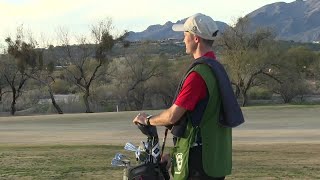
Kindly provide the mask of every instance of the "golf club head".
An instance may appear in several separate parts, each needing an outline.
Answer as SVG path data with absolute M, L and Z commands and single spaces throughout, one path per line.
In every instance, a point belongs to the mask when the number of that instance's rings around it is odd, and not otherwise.
M 137 161 L 141 160 L 140 159 L 140 151 L 135 151 L 135 156 Z
M 149 149 L 148 144 L 148 143 L 142 141 L 145 148 L 147 151 Z
M 125 162 L 131 161 L 130 160 L 130 159 L 124 155 L 120 153 L 117 153 L 114 158 L 114 159 L 119 160 Z
M 112 159 L 111 164 L 112 166 L 117 167 L 126 167 L 128 164 L 122 161 L 116 159 Z
M 146 147 L 144 142 L 142 140 L 138 148 L 139 151 L 144 152 L 146 151 Z
M 146 152 L 140 152 L 139 159 L 140 162 L 143 163 L 147 163 L 148 162 L 148 158 L 149 154 Z
M 149 154 L 147 152 L 143 151 L 136 151 L 135 154 L 136 159 L 140 164 L 143 163 L 147 163 L 149 158 Z
M 139 150 L 138 149 L 136 146 L 129 142 L 128 141 L 125 145 L 124 149 L 126 150 L 135 152 Z

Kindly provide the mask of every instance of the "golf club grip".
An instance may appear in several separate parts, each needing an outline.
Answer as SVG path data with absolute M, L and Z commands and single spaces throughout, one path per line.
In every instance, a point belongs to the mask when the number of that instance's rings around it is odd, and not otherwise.
M 142 124 L 137 122 L 136 125 L 139 127 L 143 127 L 146 126 Z

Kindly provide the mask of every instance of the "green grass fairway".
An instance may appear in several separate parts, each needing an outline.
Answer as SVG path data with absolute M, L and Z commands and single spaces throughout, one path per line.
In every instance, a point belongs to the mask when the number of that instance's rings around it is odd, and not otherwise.
M 110 162 L 117 151 L 132 156 L 135 154 L 123 151 L 123 145 L 128 141 L 138 145 L 141 140 L 147 141 L 145 137 L 132 122 L 132 118 L 139 112 L 117 112 L 112 113 L 71 114 L 55 115 L 0 117 L 0 179 L 111 179 L 122 179 L 122 169 L 111 167 Z M 296 106 L 289 105 L 285 106 L 269 106 L 247 107 L 243 109 L 246 122 L 233 130 L 233 170 L 233 174 L 226 179 L 320 179 L 320 106 Z M 163 137 L 164 128 L 158 128 L 159 139 Z M 167 145 L 172 146 L 171 135 L 168 135 Z M 161 111 L 147 111 L 147 113 L 155 114 Z
M 55 146 L 4 146 L 0 147 L 0 179 L 44 179 L 42 180 L 52 179 L 120 179 L 121 173 L 121 169 L 111 167 L 110 162 L 116 152 L 123 152 L 122 148 L 115 146 L 81 146 L 75 145 L 73 146 L 57 145 Z
M 62 145 L 57 145 L 53 146 L 0 146 L 0 179 L 41 179 L 45 180 L 52 179 L 108 179 L 113 180 L 122 179 L 122 168 L 111 167 L 110 162 L 116 152 L 120 152 L 130 156 L 134 163 L 133 153 L 124 151 L 123 147 L 102 145 L 94 146 L 95 145 L 84 146 L 74 145 L 70 146 Z M 234 145 L 233 173 L 231 177 L 229 175 L 227 179 L 296 179 L 320 179 L 320 144 L 278 144 L 256 145 Z

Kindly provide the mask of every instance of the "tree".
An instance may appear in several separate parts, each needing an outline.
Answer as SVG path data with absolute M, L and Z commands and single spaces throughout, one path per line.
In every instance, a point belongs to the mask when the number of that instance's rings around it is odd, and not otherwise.
M 163 76 L 163 68 L 162 68 L 165 64 L 160 57 L 149 55 L 148 50 L 148 44 L 145 44 L 140 47 L 136 49 L 136 53 L 125 54 L 124 58 L 116 65 L 118 68 L 117 77 L 115 80 L 117 83 L 117 87 L 122 90 L 122 96 L 120 101 L 124 101 L 127 106 L 128 106 L 130 110 L 140 110 L 143 108 L 145 101 L 147 95 L 150 94 L 150 88 L 151 90 L 150 84 L 148 84 L 149 81 L 154 80 L 155 77 Z
M 17 36 L 16 40 L 12 42 L 11 38 L 7 38 L 6 41 L 8 44 L 8 53 L 13 56 L 16 60 L 16 64 L 19 70 L 23 75 L 23 79 L 27 79 L 31 78 L 37 81 L 46 86 L 52 103 L 55 108 L 59 114 L 63 113 L 61 109 L 55 100 L 51 86 L 52 82 L 54 82 L 54 78 L 52 75 L 54 68 L 54 63 L 50 62 L 46 64 L 44 62 L 44 54 L 45 48 L 38 48 L 38 42 L 33 38 L 31 33 L 29 31 L 29 42 L 24 42 L 24 34 L 22 25 L 21 27 L 18 27 Z M 11 88 L 14 88 L 12 79 L 10 80 Z M 20 96 L 20 95 L 16 97 L 18 98 Z M 14 90 L 11 91 L 14 92 Z
M 54 94 L 52 87 L 52 86 L 55 82 L 55 78 L 56 79 L 53 75 L 54 66 L 53 62 L 49 62 L 44 68 L 40 68 L 40 67 L 34 70 L 35 71 L 31 74 L 27 74 L 27 76 L 39 82 L 46 87 L 50 97 L 52 105 L 53 105 L 56 110 L 58 114 L 63 114 L 63 112 L 59 105 L 57 103 L 55 99 Z
M 313 78 L 314 76 L 314 68 L 318 58 L 316 53 L 315 53 L 311 50 L 303 46 L 299 46 L 297 47 L 289 48 L 284 57 L 285 62 L 292 64 L 293 64 L 293 70 L 298 73 L 301 76 L 304 78 Z
M 285 103 L 289 103 L 291 102 L 293 98 L 297 97 L 299 95 L 303 96 L 305 93 L 309 92 L 308 86 L 305 80 L 300 78 L 296 76 L 298 74 L 287 74 L 289 75 L 284 78 L 282 83 L 275 84 L 273 90 L 276 93 L 280 95 L 284 102 Z
M 47 90 L 53 106 L 58 114 L 63 114 L 63 112 L 59 105 L 57 103 L 55 99 L 54 94 L 52 87 L 54 83 L 56 78 L 53 74 L 55 67 L 54 60 L 49 61 L 52 57 L 51 52 L 52 54 L 52 46 L 47 42 L 46 41 L 42 35 L 42 48 L 35 48 L 34 50 L 37 52 L 38 56 L 38 61 L 35 63 L 31 65 L 28 66 L 33 69 L 31 73 L 26 73 L 27 76 L 37 81 L 46 87 Z M 48 48 L 46 56 L 45 55 L 45 47 L 49 47 Z M 33 44 L 39 44 L 33 38 Z
M 320 85 L 320 54 L 318 51 L 317 57 L 317 61 L 315 62 L 313 67 L 314 67 L 313 71 L 315 76 L 314 77 L 314 81 L 317 86 L 317 90 L 319 90 L 320 88 L 319 89 Z
M 24 41 L 23 28 L 19 27 L 17 30 L 16 40 L 13 41 L 10 37 L 6 38 L 5 40 L 8 46 L 7 53 L 8 51 L 8 57 L 3 63 L 5 67 L 3 71 L 4 71 L 4 78 L 6 82 L 9 86 L 11 90 L 12 94 L 11 111 L 11 115 L 14 115 L 16 111 L 16 103 L 18 98 L 22 95 L 23 91 L 23 87 L 25 86 L 26 82 L 29 78 L 26 73 L 32 74 L 33 68 L 37 62 L 38 64 L 41 60 L 40 56 L 35 49 L 35 45 L 33 41 L 28 43 Z
M 0 68 L 0 102 L 1 104 L 2 100 L 3 95 L 8 91 L 5 91 L 6 86 L 7 86 L 4 76 L 4 71 L 6 67 L 5 68 L 4 64 L 1 63 L 4 62 L 5 58 L 5 56 L 4 55 L 0 55 L 0 63 L 1 61 Z
M 264 75 L 269 77 L 274 78 L 269 72 L 269 68 L 270 69 L 277 65 L 272 61 L 278 57 L 278 50 L 273 46 L 274 40 L 274 35 L 271 30 L 267 29 L 259 29 L 254 32 L 251 32 L 250 27 L 249 20 L 248 16 L 243 18 L 239 18 L 236 24 L 227 28 L 221 36 L 217 40 L 217 44 L 222 47 L 221 53 L 222 55 L 222 63 L 226 65 L 226 68 L 228 72 L 233 85 L 235 85 L 236 89 L 236 95 L 241 94 L 242 98 L 242 106 L 246 106 L 248 97 L 247 94 L 249 89 L 260 84 L 259 79 L 258 81 L 259 76 Z
M 9 58 L 9 61 L 2 62 L 5 66 L 3 75 L 6 82 L 9 86 L 11 90 L 12 95 L 11 108 L 11 112 L 10 110 L 11 115 L 14 115 L 16 111 L 16 103 L 18 98 L 22 95 L 23 91 L 22 91 L 25 84 L 28 79 L 25 72 L 18 69 L 16 64 L 11 61 L 15 61 L 11 58 Z
M 121 41 L 126 34 L 124 33 L 117 38 L 116 38 L 110 33 L 113 28 L 111 19 L 106 19 L 91 27 L 91 39 L 84 36 L 78 38 L 78 45 L 74 46 L 70 46 L 70 40 L 69 33 L 66 31 L 60 30 L 60 38 L 64 52 L 65 53 L 63 59 L 66 62 L 61 63 L 65 70 L 67 74 L 67 79 L 72 83 L 76 85 L 83 93 L 83 98 L 86 108 L 86 113 L 92 112 L 89 102 L 89 98 L 92 85 L 97 79 L 103 76 L 110 76 L 110 73 L 107 73 L 107 68 L 111 60 L 108 55 L 114 46 L 116 42 Z
M 158 95 L 161 99 L 166 108 L 169 108 L 172 104 L 178 87 L 181 80 L 184 76 L 183 76 L 186 70 L 192 61 L 190 57 L 191 56 L 185 56 L 179 57 L 182 59 L 178 59 L 173 61 L 169 61 L 167 57 L 164 55 L 161 59 L 162 67 L 162 75 L 159 77 L 155 77 L 153 81 L 150 82 L 151 86 L 151 90 L 152 94 Z
M 270 83 L 273 91 L 281 96 L 284 102 L 287 103 L 291 102 L 294 98 L 300 95 L 303 99 L 303 95 L 304 95 L 310 92 L 309 86 L 306 80 L 309 78 L 314 78 L 315 76 L 313 72 L 314 65 L 317 61 L 317 57 L 315 53 L 308 49 L 304 47 L 293 47 L 286 50 L 278 60 L 277 64 L 279 65 L 278 70 L 272 72 L 274 77 L 275 75 L 280 81 L 280 83 Z

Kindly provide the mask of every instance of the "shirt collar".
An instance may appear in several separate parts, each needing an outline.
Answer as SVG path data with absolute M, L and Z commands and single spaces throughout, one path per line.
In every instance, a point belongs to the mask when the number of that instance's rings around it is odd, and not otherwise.
M 216 59 L 215 53 L 213 51 L 209 51 L 202 56 L 205 57 Z

